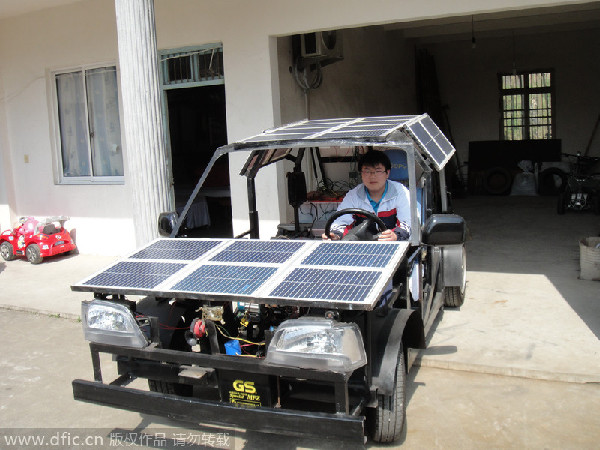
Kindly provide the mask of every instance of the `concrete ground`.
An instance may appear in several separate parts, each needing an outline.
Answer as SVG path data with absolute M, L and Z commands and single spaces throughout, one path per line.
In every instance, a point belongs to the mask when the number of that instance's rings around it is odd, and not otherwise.
M 446 309 L 436 320 L 428 349 L 419 353 L 408 383 L 407 434 L 400 443 L 406 448 L 501 448 L 595 448 L 600 437 L 596 422 L 600 411 L 600 282 L 579 280 L 579 239 L 600 234 L 600 217 L 590 214 L 556 215 L 553 197 L 473 197 L 455 201 L 455 211 L 466 218 L 469 225 L 467 295 L 465 303 L 459 310 Z M 91 298 L 89 293 L 71 292 L 68 286 L 110 264 L 115 258 L 84 255 L 51 258 L 36 267 L 22 260 L 0 263 L 0 326 L 6 337 L 0 362 L 0 425 L 5 433 L 19 427 L 63 427 L 138 430 L 151 426 L 179 427 L 156 418 L 74 402 L 69 388 L 72 378 L 92 379 L 91 364 L 78 322 L 47 316 L 51 314 L 75 320 L 79 315 L 80 301 Z M 321 442 L 298 440 L 238 431 L 235 436 L 235 448 L 342 448 Z
M 81 325 L 77 321 L 26 312 L 5 310 L 0 313 L 0 329 L 4 332 L 3 349 L 0 358 L 0 448 L 41 448 L 42 444 L 34 445 L 10 445 L 8 440 L 16 437 L 45 439 L 46 445 L 55 442 L 57 448 L 212 448 L 278 450 L 307 449 L 329 450 L 362 448 L 361 443 L 352 444 L 313 439 L 301 439 L 240 430 L 188 426 L 164 418 L 134 413 L 76 401 L 72 397 L 71 382 L 73 378 L 93 379 L 88 346 L 82 339 Z M 600 432 L 597 425 L 600 412 L 600 386 L 592 384 L 556 382 L 414 366 L 407 380 L 407 423 L 405 435 L 393 445 L 378 445 L 368 442 L 366 448 L 441 449 L 523 448 L 534 449 L 597 449 Z M 108 376 L 114 366 L 107 355 L 103 355 L 103 373 Z M 136 380 L 132 387 L 145 387 L 144 380 Z M 94 445 L 77 445 L 89 438 Z
M 600 235 L 600 216 L 589 213 L 556 215 L 555 197 L 472 197 L 455 201 L 455 210 L 467 220 L 469 231 L 467 246 L 467 293 L 464 305 L 458 310 L 446 309 L 439 318 L 427 350 L 420 354 L 420 365 L 554 380 L 600 382 L 600 282 L 579 279 L 579 241 L 583 238 Z

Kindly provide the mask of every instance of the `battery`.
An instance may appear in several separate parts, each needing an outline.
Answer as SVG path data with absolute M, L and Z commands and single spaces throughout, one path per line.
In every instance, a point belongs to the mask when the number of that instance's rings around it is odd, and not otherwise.
M 272 376 L 261 374 L 245 373 L 241 375 L 239 372 L 224 370 L 218 370 L 219 389 L 221 401 L 233 404 L 237 406 L 250 408 L 261 407 L 271 407 L 276 401 L 276 379 Z

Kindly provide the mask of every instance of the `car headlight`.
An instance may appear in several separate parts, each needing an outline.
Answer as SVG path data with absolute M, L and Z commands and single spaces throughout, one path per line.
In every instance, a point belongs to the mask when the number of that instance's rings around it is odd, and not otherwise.
M 82 320 L 84 335 L 85 339 L 92 342 L 138 348 L 142 348 L 148 346 L 148 341 L 139 327 L 132 313 L 126 306 L 108 301 L 96 300 L 87 302 L 87 301 L 82 302 Z
M 342 323 L 327 319 L 313 318 L 300 318 L 283 322 L 277 329 L 269 345 L 266 357 L 267 362 L 274 364 L 303 368 L 348 373 L 366 364 L 367 360 L 362 336 L 356 323 Z

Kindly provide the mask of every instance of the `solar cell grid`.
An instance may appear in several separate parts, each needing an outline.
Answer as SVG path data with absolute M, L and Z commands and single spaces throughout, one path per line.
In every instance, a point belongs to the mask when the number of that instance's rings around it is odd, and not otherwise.
M 301 242 L 283 241 L 259 241 L 245 240 L 243 241 L 237 241 L 210 259 L 211 261 L 218 262 L 246 262 L 275 263 L 280 264 L 286 261 L 298 250 L 305 244 Z
M 206 293 L 234 294 L 241 295 L 250 295 L 264 283 L 277 269 L 269 267 L 236 266 L 228 265 L 203 265 L 182 280 L 176 283 L 172 289 L 176 291 Z
M 222 242 L 218 240 L 210 241 L 184 240 L 177 239 L 162 239 L 154 242 L 147 247 L 139 251 L 130 257 L 132 259 L 149 259 L 172 260 L 193 260 L 201 256 Z
M 364 267 L 373 267 L 380 268 L 384 267 L 391 259 L 395 250 L 397 249 L 397 245 L 386 245 L 363 243 L 358 243 L 338 245 L 334 243 L 321 243 L 318 247 L 311 252 L 302 262 L 303 265 L 316 265 Z
M 152 289 L 185 266 L 185 264 L 170 263 L 142 262 L 132 262 L 127 261 L 120 262 L 85 282 L 84 285 L 93 286 L 107 286 Z
M 303 299 L 331 300 L 353 302 L 360 302 L 367 298 L 372 288 L 381 276 L 381 272 L 374 271 L 337 270 L 302 268 L 295 268 L 269 295 L 273 297 Z

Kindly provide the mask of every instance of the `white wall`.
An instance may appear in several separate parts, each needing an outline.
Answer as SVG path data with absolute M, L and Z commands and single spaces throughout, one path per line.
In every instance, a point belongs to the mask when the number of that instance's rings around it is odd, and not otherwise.
M 51 71 L 80 65 L 106 62 L 116 64 L 117 60 L 116 29 L 112 2 L 89 1 L 9 19 L 0 23 L 0 71 L 4 90 L 0 105 L 6 112 L 8 149 L 4 139 L 0 143 L 4 162 L 13 176 L 13 181 L 6 180 L 4 190 L 14 192 L 14 200 L 10 206 L 12 224 L 21 215 L 41 217 L 63 215 L 71 217 L 66 226 L 75 232 L 79 250 L 86 253 L 115 254 L 132 250 L 134 246 L 132 220 L 130 210 L 130 196 L 127 185 L 56 185 L 53 170 L 53 151 L 50 105 L 52 105 L 47 84 Z
M 19 215 L 68 215 L 73 218 L 68 225 L 77 229 L 78 244 L 84 253 L 122 253 L 131 249 L 134 244 L 128 185 L 82 186 L 55 185 L 52 170 L 52 152 L 49 96 L 46 81 L 48 71 L 89 63 L 116 62 L 118 55 L 113 0 L 87 0 L 0 21 L 0 131 L 7 131 L 0 139 L 1 167 L 14 177 L 5 176 L 0 183 L 0 215 L 10 211 L 12 221 Z M 264 0 L 250 2 L 246 0 L 155 0 L 158 47 L 164 49 L 218 42 L 223 42 L 228 132 L 230 141 L 248 136 L 302 112 L 303 99 L 289 87 L 290 78 L 278 77 L 274 37 L 320 29 L 338 29 L 499 10 L 573 3 L 568 1 L 490 0 L 485 3 L 441 0 L 378 0 L 370 3 L 359 0 L 301 1 Z M 347 42 L 347 60 L 326 68 L 322 93 L 313 100 L 314 117 L 349 113 L 393 113 L 414 107 L 414 98 L 406 86 L 412 85 L 412 68 L 404 66 L 411 46 L 396 35 L 374 29 L 349 31 Z M 264 236 L 270 235 L 285 208 L 285 195 L 274 196 L 274 186 L 282 186 L 284 169 L 272 167 L 262 173 L 257 181 L 260 217 L 263 221 Z M 232 194 L 235 233 L 247 230 L 246 185 L 237 175 L 245 159 L 244 154 L 231 156 Z M 279 108 L 278 86 L 289 94 L 295 106 Z M 370 50 L 382 38 L 397 58 L 388 59 L 389 54 Z M 386 95 L 383 99 L 369 94 L 367 87 L 377 84 Z M 330 82 L 337 71 L 345 83 L 337 85 Z M 372 65 L 358 55 L 369 51 Z M 376 64 L 385 67 L 385 72 L 376 72 Z M 570 125 L 564 132 L 578 132 Z M 355 93 L 355 99 L 342 101 Z

